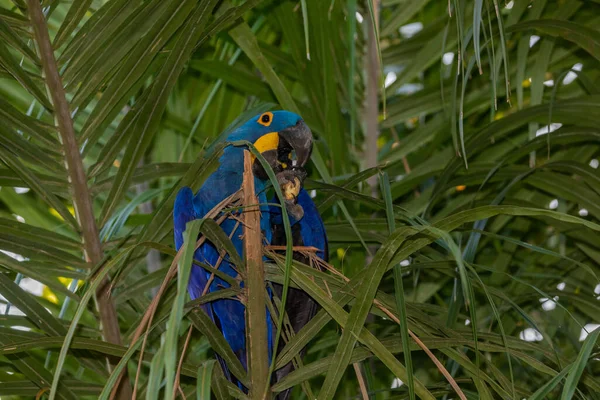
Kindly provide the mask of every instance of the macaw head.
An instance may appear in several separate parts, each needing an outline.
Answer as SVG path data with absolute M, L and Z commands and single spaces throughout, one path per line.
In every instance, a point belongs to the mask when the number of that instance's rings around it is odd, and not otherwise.
M 267 161 L 276 174 L 292 168 L 303 168 L 309 160 L 312 150 L 313 137 L 310 130 L 301 117 L 294 113 L 282 110 L 282 111 L 265 112 L 252 118 L 231 134 L 228 139 L 231 141 L 236 140 L 245 140 L 251 142 Z M 259 161 L 254 160 L 253 171 L 256 177 L 262 180 L 267 180 L 268 176 Z

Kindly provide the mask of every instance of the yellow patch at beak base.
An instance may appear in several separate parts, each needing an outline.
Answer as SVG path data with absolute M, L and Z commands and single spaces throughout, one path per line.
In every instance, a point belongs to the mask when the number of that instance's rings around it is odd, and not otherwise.
M 254 145 L 259 152 L 263 153 L 270 150 L 277 150 L 279 143 L 279 136 L 278 132 L 272 132 L 264 135 L 254 142 Z

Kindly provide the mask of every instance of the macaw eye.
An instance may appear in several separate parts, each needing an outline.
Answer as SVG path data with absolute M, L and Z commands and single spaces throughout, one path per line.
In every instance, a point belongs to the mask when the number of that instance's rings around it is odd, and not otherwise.
M 266 127 L 270 126 L 271 123 L 273 118 L 273 114 L 270 112 L 266 112 L 259 117 L 258 122 L 260 124 Z

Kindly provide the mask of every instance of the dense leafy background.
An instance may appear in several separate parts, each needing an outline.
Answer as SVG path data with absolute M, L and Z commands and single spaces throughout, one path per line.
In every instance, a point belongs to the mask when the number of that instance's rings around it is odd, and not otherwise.
M 413 331 L 441 362 L 468 398 L 600 398 L 597 330 L 588 335 L 600 322 L 600 176 L 598 169 L 600 154 L 600 3 L 594 1 L 414 0 L 332 0 L 274 1 L 119 0 L 43 1 L 49 32 L 71 110 L 106 259 L 100 266 L 85 263 L 60 141 L 25 0 L 0 0 L 0 313 L 0 396 L 77 398 L 109 396 L 116 376 L 107 371 L 104 354 L 116 362 L 126 353 L 130 381 L 136 378 L 138 353 L 134 333 L 173 260 L 171 218 L 174 193 L 184 183 L 197 189 L 215 166 L 219 138 L 250 116 L 279 106 L 302 114 L 317 139 L 308 187 L 313 189 L 329 235 L 331 263 L 340 274 L 319 274 L 295 265 L 291 281 L 311 292 L 324 308 L 315 322 L 292 340 L 278 361 L 288 360 L 308 342 L 304 366 L 274 389 L 295 386 L 293 397 L 346 398 L 458 398 L 447 379 L 408 334 Z M 168 317 L 186 295 L 173 280 L 163 295 L 147 340 L 137 396 L 169 397 L 174 375 L 168 363 L 180 358 L 190 324 L 195 325 L 182 367 L 181 390 L 188 399 L 212 391 L 219 399 L 240 393 L 224 384 L 212 349 L 219 346 L 202 316 L 187 310 L 182 319 Z M 98 270 L 111 276 L 111 295 L 117 309 L 123 346 L 103 342 L 93 300 Z M 373 10 L 379 15 L 380 70 L 377 51 L 369 48 Z M 381 73 L 379 89 L 377 98 L 367 96 L 369 76 Z M 282 281 L 281 268 L 269 266 L 269 279 Z M 210 18 L 202 22 L 196 13 L 207 6 Z

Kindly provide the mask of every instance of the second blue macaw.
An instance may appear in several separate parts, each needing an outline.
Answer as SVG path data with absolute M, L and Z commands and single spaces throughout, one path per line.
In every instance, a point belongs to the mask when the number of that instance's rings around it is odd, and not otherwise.
M 262 154 L 276 174 L 280 174 L 293 164 L 293 168 L 303 168 L 310 158 L 312 147 L 312 135 L 309 128 L 297 114 L 285 111 L 275 111 L 261 114 L 251 119 L 230 134 L 226 140 L 230 142 L 244 140 L 252 143 Z M 178 250 L 183 244 L 183 235 L 187 222 L 203 217 L 219 203 L 240 189 L 243 179 L 243 157 L 244 147 L 228 146 L 221 157 L 219 168 L 206 181 L 195 195 L 189 187 L 181 188 L 175 200 L 174 211 L 174 229 L 175 243 Z M 222 332 L 226 340 L 244 367 L 247 368 L 245 306 L 236 299 L 221 299 L 205 304 L 204 310 Z M 303 245 L 314 246 L 324 250 L 321 255 L 326 254 L 326 240 L 322 223 L 314 204 L 306 192 L 301 189 L 296 200 L 299 206 L 305 210 L 300 215 L 293 213 L 294 229 L 303 231 L 301 235 L 306 235 Z M 266 191 L 268 183 L 268 178 L 260 163 L 255 159 L 253 166 L 255 178 L 255 188 L 261 211 L 261 228 L 265 243 L 272 243 L 273 231 L 278 232 L 278 223 L 273 220 L 267 201 Z M 188 286 L 188 291 L 192 300 L 200 297 L 208 284 L 209 293 L 230 286 L 224 281 L 216 276 L 209 285 L 210 272 L 194 264 Z M 222 228 L 230 237 L 239 255 L 243 255 L 243 226 L 235 219 L 229 218 L 221 223 Z M 220 259 L 219 250 L 211 242 L 206 242 L 196 250 L 195 258 L 211 266 L 217 266 Z M 239 275 L 226 256 L 219 265 L 220 270 L 234 278 Z M 274 328 L 268 316 L 269 359 L 272 353 Z M 225 364 L 220 360 L 226 375 L 231 381 L 236 382 L 227 369 Z M 311 225 L 315 227 L 317 234 L 309 233 Z M 296 300 L 292 294 L 287 304 L 292 304 Z M 302 293 L 305 297 L 302 301 L 313 301 L 306 294 Z M 276 235 L 278 244 L 286 242 Z

